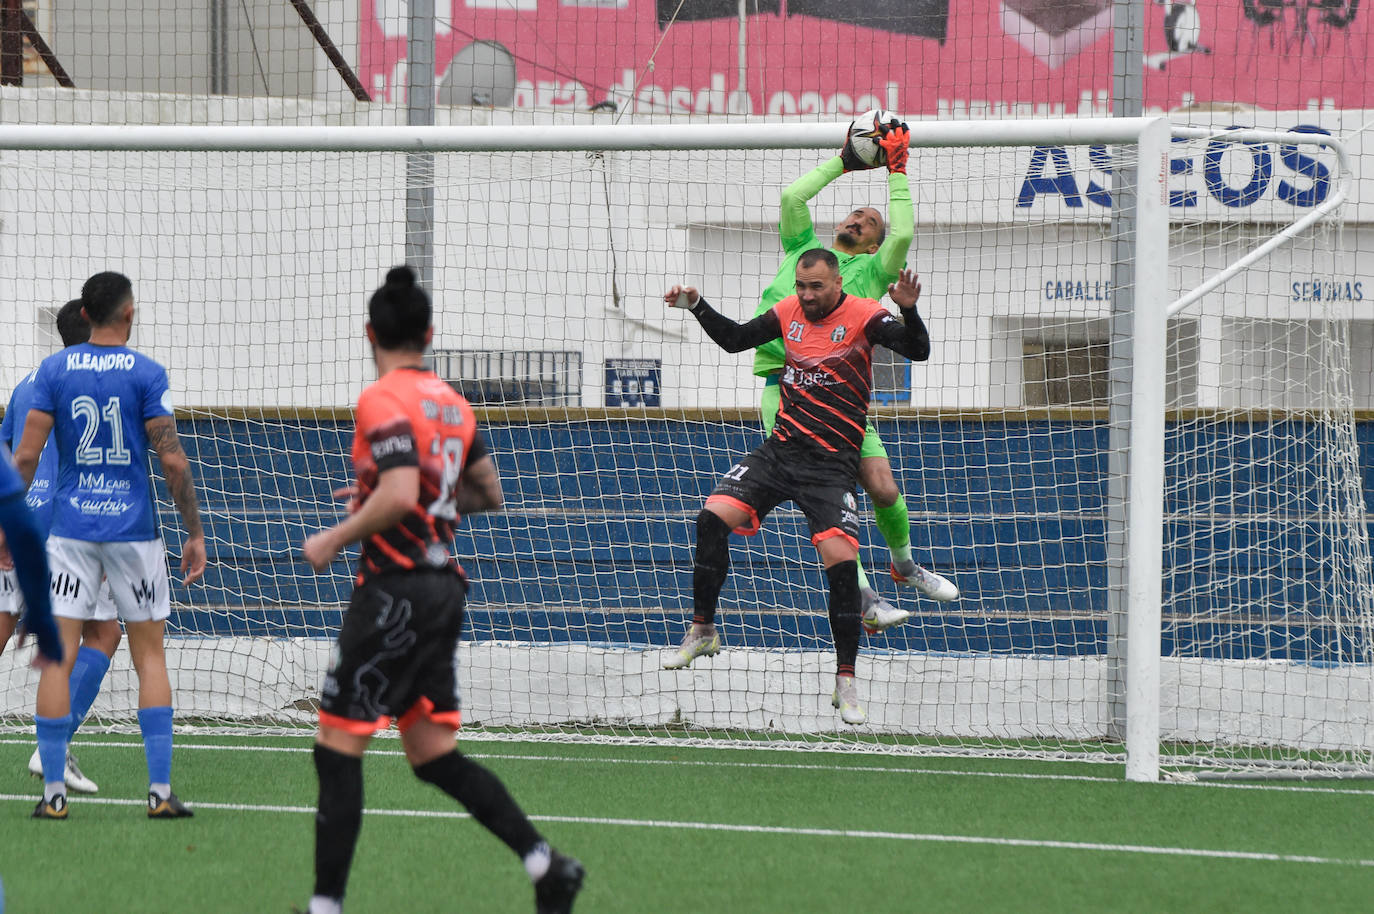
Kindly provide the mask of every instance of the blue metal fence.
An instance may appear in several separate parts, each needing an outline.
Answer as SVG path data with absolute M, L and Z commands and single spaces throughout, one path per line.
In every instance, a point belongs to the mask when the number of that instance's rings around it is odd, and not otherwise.
M 690 609 L 693 519 L 719 474 L 757 442 L 757 430 L 723 423 L 600 420 L 488 426 L 484 431 L 506 483 L 506 510 L 467 519 L 455 546 L 472 580 L 470 638 L 666 645 L 675 640 Z M 919 559 L 956 579 L 964 599 L 946 608 L 924 601 L 918 622 L 893 631 L 879 645 L 889 649 L 1081 655 L 1105 650 L 1105 427 L 1081 421 L 922 420 L 879 423 L 913 516 L 913 548 Z M 1301 492 L 1278 508 L 1266 501 L 1263 474 L 1312 457 L 1316 444 L 1305 423 L 1283 423 L 1256 437 L 1248 424 L 1175 428 L 1168 457 L 1198 481 L 1192 496 L 1214 513 L 1233 513 L 1246 522 L 1221 526 L 1191 518 L 1185 504 L 1168 504 L 1171 586 L 1189 589 L 1189 616 L 1166 631 L 1165 652 L 1222 657 L 1264 655 L 1314 659 L 1350 657 L 1347 637 L 1310 619 L 1325 597 L 1314 567 L 1331 558 L 1324 530 L 1279 517 L 1316 508 Z M 335 625 L 351 586 L 347 561 L 331 575 L 314 575 L 298 556 L 303 537 L 339 517 L 332 490 L 348 483 L 348 426 L 333 420 L 283 422 L 215 419 L 183 424 L 206 512 L 211 563 L 204 586 L 174 589 L 179 629 L 216 634 L 305 636 Z M 768 520 L 760 548 L 733 548 L 734 573 L 722 598 L 734 642 L 778 647 L 828 643 L 822 578 L 812 565 L 803 518 L 787 510 Z M 1219 566 L 1193 560 L 1216 555 L 1235 573 L 1252 553 L 1263 563 L 1284 562 L 1283 574 L 1256 574 L 1211 597 L 1207 579 Z M 1271 625 L 1215 618 L 1222 600 L 1235 600 L 1238 585 Z M 1247 456 L 1247 480 L 1207 463 Z M 886 553 L 870 524 L 863 555 L 877 565 Z M 1374 424 L 1358 428 L 1362 458 L 1369 454 Z M 1361 459 L 1366 495 L 1374 488 L 1373 467 Z

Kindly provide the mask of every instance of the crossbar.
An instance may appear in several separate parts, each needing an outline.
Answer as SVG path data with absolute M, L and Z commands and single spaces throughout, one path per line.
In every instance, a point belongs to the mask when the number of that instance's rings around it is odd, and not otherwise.
M 576 151 L 707 149 L 833 149 L 848 127 L 848 122 L 805 124 L 790 123 L 557 125 L 373 126 L 120 126 L 24 125 L 0 126 L 0 149 L 23 150 L 287 151 L 308 150 L 345 152 Z M 1088 118 L 998 121 L 917 122 L 909 145 L 920 148 L 1036 145 L 1133 144 L 1145 128 L 1163 118 Z

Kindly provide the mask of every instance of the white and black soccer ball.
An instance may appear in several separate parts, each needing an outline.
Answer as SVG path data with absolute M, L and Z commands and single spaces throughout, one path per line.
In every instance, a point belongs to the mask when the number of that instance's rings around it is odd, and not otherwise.
M 881 109 L 871 109 L 856 116 L 849 127 L 849 141 L 855 155 L 865 164 L 871 166 L 878 166 L 886 164 L 886 154 L 880 143 L 881 135 L 880 126 L 895 121 L 902 120 L 895 113 Z

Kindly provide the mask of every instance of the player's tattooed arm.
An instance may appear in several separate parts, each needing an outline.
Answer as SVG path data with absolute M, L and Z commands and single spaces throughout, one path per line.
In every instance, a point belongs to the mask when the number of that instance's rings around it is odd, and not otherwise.
M 157 454 L 173 501 L 186 527 L 187 534 L 182 546 L 180 568 L 183 573 L 183 583 L 190 584 L 203 576 L 208 561 L 203 530 L 189 459 L 181 445 L 173 416 L 159 416 L 146 421 L 145 428 L 150 445 Z
M 158 455 L 171 497 L 187 528 L 188 536 L 204 536 L 190 463 L 180 442 L 174 418 L 170 416 L 159 416 L 147 421 L 146 428 L 150 445 Z

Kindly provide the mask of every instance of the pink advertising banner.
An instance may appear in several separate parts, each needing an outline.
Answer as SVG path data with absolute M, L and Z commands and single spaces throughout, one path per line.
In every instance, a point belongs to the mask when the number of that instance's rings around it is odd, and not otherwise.
M 907 115 L 1000 116 L 1108 113 L 1112 63 L 1111 0 L 746 0 L 742 21 L 738 0 L 436 0 L 436 73 L 441 102 L 583 110 L 604 102 L 638 112 L 844 115 L 878 105 Z M 1365 73 L 1371 50 L 1368 10 L 1357 0 L 1149 0 L 1143 58 L 1145 107 L 1161 111 L 1192 104 L 1235 103 L 1272 110 L 1374 108 L 1374 82 Z M 397 101 L 404 97 L 407 0 L 360 0 L 360 66 L 363 82 L 378 99 Z

